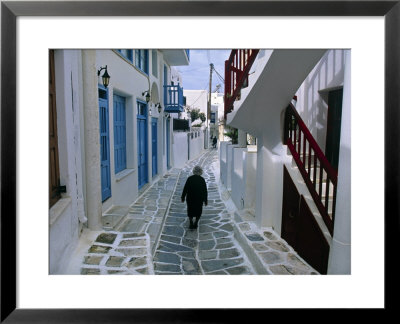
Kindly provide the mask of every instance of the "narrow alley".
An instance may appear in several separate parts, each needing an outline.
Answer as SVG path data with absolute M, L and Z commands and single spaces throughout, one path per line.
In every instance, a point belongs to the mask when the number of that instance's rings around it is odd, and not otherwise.
M 229 201 L 229 193 L 221 191 L 223 187 L 219 187 L 219 171 L 218 150 L 211 148 L 195 159 L 189 162 L 181 169 L 171 169 L 169 173 L 144 191 L 137 201 L 126 210 L 122 209 L 122 215 L 126 212 L 125 216 L 116 216 L 121 209 L 110 213 L 107 217 L 114 222 L 116 217 L 121 219 L 113 228 L 98 234 L 89 247 L 84 247 L 80 256 L 80 274 L 90 275 L 133 274 L 177 275 L 220 275 L 287 274 L 316 274 L 318 273 L 298 257 L 291 247 L 270 229 L 257 230 L 252 221 L 252 215 L 245 211 L 237 211 Z M 186 180 L 195 165 L 202 166 L 208 189 L 208 205 L 204 206 L 198 229 L 190 230 L 186 210 L 186 203 L 181 203 L 181 193 Z

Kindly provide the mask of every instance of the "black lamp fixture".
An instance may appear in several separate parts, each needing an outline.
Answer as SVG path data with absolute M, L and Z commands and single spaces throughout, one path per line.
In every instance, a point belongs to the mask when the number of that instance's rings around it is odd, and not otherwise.
M 148 91 L 144 91 L 143 93 L 142 91 L 142 95 L 143 97 L 146 93 L 145 99 L 148 104 L 150 100 L 150 92 Z
M 155 106 L 158 108 L 158 112 L 161 113 L 162 107 L 160 103 L 159 103 Z
M 102 76 L 102 80 L 104 87 L 106 87 L 107 88 L 109 84 L 110 76 L 107 71 L 107 64 L 105 67 L 101 67 L 100 70 L 97 71 L 98 76 L 100 76 L 100 72 L 103 70 L 105 70 Z

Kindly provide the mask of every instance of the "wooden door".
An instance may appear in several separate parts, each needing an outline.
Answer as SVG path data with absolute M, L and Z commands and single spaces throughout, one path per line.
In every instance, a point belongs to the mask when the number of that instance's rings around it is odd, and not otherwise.
M 56 96 L 55 81 L 54 51 L 55 50 L 50 50 L 49 53 L 49 207 L 53 206 L 61 197 L 59 188 L 60 184 L 59 159 L 58 145 L 57 124 Z
M 325 154 L 327 158 L 330 163 L 336 170 L 338 169 L 339 153 L 340 144 L 341 122 L 342 109 L 343 89 L 337 89 L 339 90 L 330 91 L 328 97 L 328 113 L 327 124 L 326 145 Z

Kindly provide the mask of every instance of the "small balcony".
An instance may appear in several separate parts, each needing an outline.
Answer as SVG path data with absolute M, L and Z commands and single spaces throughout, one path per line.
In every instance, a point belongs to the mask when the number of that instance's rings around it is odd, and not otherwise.
M 176 113 L 183 112 L 185 103 L 183 93 L 183 89 L 179 84 L 177 85 L 164 85 L 164 111 L 170 113 Z
M 163 50 L 162 50 L 165 62 L 171 66 L 182 66 L 189 65 L 190 60 L 190 56 L 189 55 L 190 51 L 187 49 L 165 49 Z

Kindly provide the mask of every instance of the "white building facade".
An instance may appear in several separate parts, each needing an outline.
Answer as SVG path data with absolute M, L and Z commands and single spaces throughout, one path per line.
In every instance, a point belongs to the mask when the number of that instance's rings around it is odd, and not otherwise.
M 350 81 L 350 50 L 259 50 L 249 73 L 247 87 L 243 87 L 238 98 L 233 102 L 233 110 L 227 114 L 226 124 L 239 130 L 239 138 L 237 146 L 227 142 L 221 143 L 220 153 L 221 171 L 221 182 L 231 192 L 231 196 L 238 209 L 248 209 L 252 211 L 255 223 L 259 228 L 270 227 L 290 244 L 302 257 L 322 273 L 335 274 L 350 274 L 351 229 L 350 224 L 351 208 Z M 246 145 L 246 133 L 256 137 L 257 145 Z
M 50 84 L 50 134 L 50 142 L 54 144 L 50 149 L 50 219 L 49 223 L 50 241 L 50 273 L 60 273 L 76 245 L 83 228 L 98 231 L 116 224 L 105 224 L 103 216 L 113 214 L 123 217 L 124 211 L 139 197 L 140 193 L 174 166 L 173 153 L 174 149 L 172 120 L 170 114 L 184 109 L 181 101 L 173 102 L 174 98 L 181 100 L 183 96 L 181 89 L 171 87 L 171 66 L 189 65 L 189 52 L 183 49 L 177 50 L 165 50 L 126 49 L 122 50 L 58 50 L 50 51 L 50 69 L 55 77 Z M 110 77 L 108 86 L 103 86 L 102 77 L 106 70 Z

